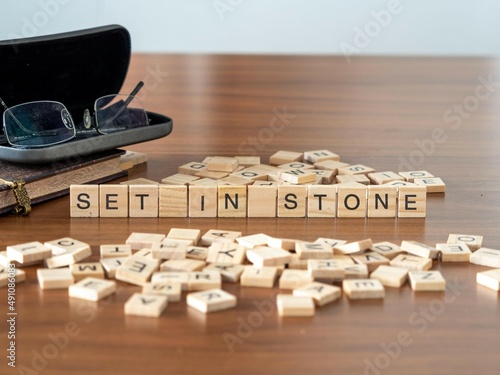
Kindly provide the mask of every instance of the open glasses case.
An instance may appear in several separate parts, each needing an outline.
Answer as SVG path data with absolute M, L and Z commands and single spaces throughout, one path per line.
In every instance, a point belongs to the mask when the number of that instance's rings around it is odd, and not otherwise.
M 28 102 L 44 100 L 58 101 L 64 104 L 77 125 L 82 122 L 85 109 L 93 110 L 95 100 L 103 96 L 120 93 L 128 94 L 120 91 L 128 70 L 131 54 L 131 42 L 130 35 L 126 29 L 117 25 L 112 25 L 68 33 L 0 42 L 0 96 L 9 107 Z M 157 113 L 147 112 L 150 125 L 109 134 L 101 134 L 86 138 L 79 137 L 63 143 L 41 148 L 19 148 L 4 144 L 0 145 L 0 160 L 28 164 L 45 163 L 72 157 L 76 154 L 82 156 L 163 137 L 172 132 L 173 122 L 171 118 Z

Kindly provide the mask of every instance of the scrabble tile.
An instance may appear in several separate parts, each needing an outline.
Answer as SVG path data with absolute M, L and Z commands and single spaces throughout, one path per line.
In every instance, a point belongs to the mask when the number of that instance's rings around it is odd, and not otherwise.
M 209 252 L 206 261 L 210 263 L 242 264 L 246 258 L 246 248 L 236 243 L 213 243 L 209 248 Z
M 280 249 L 287 250 L 292 251 L 290 250 L 295 250 L 297 243 L 299 243 L 303 242 L 303 241 L 295 239 L 289 239 L 279 238 L 269 237 L 267 241 L 267 246 Z
M 442 275 L 440 271 L 410 271 L 409 274 L 410 285 L 414 291 L 445 291 L 446 287 L 446 282 Z
M 0 266 L 0 287 L 4 287 L 10 285 L 8 284 L 12 282 L 12 278 L 14 278 L 15 283 L 20 283 L 26 280 L 26 275 L 25 271 L 17 269 L 12 270 L 9 266 L 7 267 Z
M 141 259 L 141 258 L 150 261 L 154 262 L 156 265 L 158 269 L 162 261 L 161 259 L 156 259 L 153 257 L 153 253 L 152 249 L 145 248 L 143 249 L 138 251 L 133 254 L 133 257 Z
M 277 185 L 272 186 L 252 185 L 247 187 L 247 217 L 276 217 L 277 213 Z
M 433 178 L 434 176 L 428 172 L 426 171 L 409 171 L 405 172 L 399 172 L 399 176 L 400 174 L 405 180 L 409 182 L 413 182 L 416 178 Z
M 0 265 L 8 269 L 11 264 L 13 265 L 17 268 L 27 267 L 32 265 L 39 264 L 42 262 L 38 260 L 36 261 L 24 263 L 22 264 L 9 258 L 7 255 L 7 251 L 5 249 L 4 251 L 0 251 Z
M 189 183 L 189 188 L 196 186 L 202 187 L 203 186 L 217 186 L 221 183 L 217 180 L 212 178 L 200 178 L 200 179 Z M 213 172 L 211 173 L 215 173 L 217 172 Z
M 441 243 L 436 245 L 436 247 L 440 253 L 440 258 L 442 262 L 469 262 L 470 260 L 471 252 L 467 245 L 463 244 L 445 244 Z
M 385 265 L 381 265 L 371 273 L 370 278 L 379 280 L 384 286 L 389 287 L 393 287 L 398 288 L 402 286 L 406 281 L 408 277 L 409 270 L 405 268 L 402 268 Z
M 266 246 L 258 246 L 254 248 L 247 250 L 246 255 L 247 259 L 256 267 L 273 266 L 277 266 L 286 264 L 291 261 L 291 254 L 287 251 L 280 249 L 271 248 Z
M 127 257 L 132 255 L 132 249 L 130 245 L 126 244 L 110 244 L 106 245 L 100 245 L 100 255 L 101 259 L 106 258 Z
M 128 217 L 129 212 L 128 210 L 129 206 L 128 197 L 128 186 L 124 185 L 108 184 L 99 185 L 99 217 Z
M 218 197 L 217 192 L 218 187 L 215 185 L 211 186 L 189 186 L 189 217 L 217 217 L 217 207 Z
M 234 186 L 229 185 L 225 186 L 218 186 L 218 217 L 246 217 L 247 207 L 247 190 L 246 186 Z
M 243 177 L 232 175 L 230 175 L 226 177 L 219 180 L 218 179 L 219 184 L 217 185 L 222 186 L 226 186 L 224 190 L 230 190 L 229 187 L 232 186 L 236 188 L 236 186 L 242 195 L 243 187 L 245 187 L 244 192 L 246 197 L 246 187 L 253 184 L 254 181 L 245 177 Z M 219 199 L 221 199 L 220 192 L 219 194 Z M 241 197 L 240 200 L 241 202 Z M 219 207 L 220 209 L 220 204 Z
M 159 191 L 158 186 L 154 185 L 131 185 L 129 188 L 129 217 L 158 217 L 159 207 Z
M 318 282 L 315 282 L 293 290 L 293 295 L 297 297 L 308 297 L 312 298 L 316 306 L 323 306 L 334 301 L 339 299 L 341 296 L 341 288 L 336 286 Z
M 48 268 L 55 268 L 68 266 L 71 264 L 79 262 L 84 259 L 90 257 L 92 253 L 90 246 L 83 242 L 67 237 L 52 241 L 45 242 L 44 245 L 52 250 L 53 257 L 45 259 L 45 263 Z
M 165 238 L 165 234 L 149 233 L 134 232 L 126 239 L 126 244 L 130 245 L 132 250 L 140 250 L 146 248 L 151 248 L 153 244 L 161 242 Z
M 45 259 L 52 257 L 52 250 L 38 241 L 15 245 L 11 245 L 6 247 L 6 254 L 9 259 L 17 262 L 21 264 L 31 263 L 43 261 Z
M 250 166 L 259 165 L 261 161 L 260 158 L 260 156 L 235 156 L 235 159 L 237 159 L 240 166 L 248 167 Z
M 446 189 L 446 186 L 444 182 L 441 178 L 437 178 L 436 177 L 432 178 L 416 178 L 414 179 L 414 183 L 419 186 L 425 186 L 428 194 L 431 193 L 445 193 Z
M 301 287 L 308 284 L 312 283 L 314 280 L 307 270 L 284 269 L 279 279 L 279 289 L 293 289 Z
M 362 252 L 369 249 L 373 246 L 372 240 L 370 239 L 364 239 L 364 240 L 347 243 L 335 246 L 334 249 L 334 253 L 337 254 L 343 255 L 348 254 L 353 254 L 357 253 Z
M 188 306 L 197 310 L 203 313 L 211 313 L 215 312 L 229 309 L 234 308 L 237 304 L 237 298 L 233 295 L 219 288 L 216 288 L 200 292 L 190 293 L 187 295 L 186 300 Z
M 368 186 L 367 195 L 368 193 L 367 214 L 368 217 L 388 217 L 393 218 L 397 216 L 397 203 L 398 191 L 397 187 L 393 186 L 377 185 Z
M 307 162 L 300 162 L 296 161 L 298 162 L 293 162 L 279 165 L 278 168 L 286 170 L 309 169 L 314 169 L 314 165 L 311 164 Z
M 226 157 L 220 157 L 216 156 L 214 157 L 213 157 L 208 161 L 207 166 L 208 171 L 234 172 L 233 171 L 238 167 L 238 160 L 234 158 Z
M 344 279 L 345 275 L 345 270 L 342 266 L 343 263 L 335 260 L 327 259 L 309 259 L 307 264 L 307 268 L 310 275 L 316 280 L 322 279 L 323 280 L 340 280 Z
M 346 183 L 356 183 L 364 185 L 368 185 L 370 184 L 370 180 L 364 174 L 352 175 L 344 174 L 346 175 L 338 175 L 334 178 L 338 185 L 339 184 Z
M 68 291 L 70 297 L 82 299 L 92 301 L 98 301 L 116 292 L 116 285 L 115 281 L 105 280 L 99 278 L 91 277 L 87 277 L 74 284 L 69 286 Z
M 383 184 L 385 186 L 394 186 L 400 188 L 398 187 L 411 186 L 417 186 L 417 185 L 411 182 L 405 181 L 393 181 Z
M 308 259 L 299 259 L 298 255 L 294 253 L 292 253 L 290 263 L 286 264 L 289 269 L 298 269 L 307 270 L 308 266 Z
M 349 299 L 383 299 L 385 296 L 385 291 L 384 287 L 380 281 L 376 279 L 356 279 L 352 280 L 343 280 L 343 291 Z
M 337 216 L 340 218 L 366 217 L 367 210 L 367 190 L 365 186 L 359 185 L 360 186 L 354 185 L 350 186 L 339 186 L 337 190 L 338 194 L 337 211 Z
M 110 279 L 114 279 L 116 275 L 116 272 L 117 268 L 121 266 L 129 257 L 118 257 L 116 258 L 104 258 L 100 260 L 100 262 L 106 274 L 106 277 Z
M 201 240 L 201 244 L 208 246 L 216 242 L 234 243 L 237 238 L 241 237 L 242 233 L 238 231 L 219 230 L 215 229 L 211 229 L 202 236 Z
M 421 243 L 414 241 L 402 241 L 400 248 L 410 254 L 425 258 L 436 259 L 439 254 L 439 250 L 431 246 Z
M 383 265 L 389 265 L 390 260 L 382 255 L 378 253 L 374 252 L 367 252 L 357 255 L 351 255 L 354 261 L 359 264 L 365 264 L 368 268 L 368 272 L 373 272 L 378 266 Z
M 217 263 L 213 263 L 202 269 L 205 271 L 216 271 L 220 273 L 223 282 L 237 283 L 240 279 L 241 275 L 245 268 L 245 266 L 238 264 Z
M 282 185 L 278 187 L 278 204 L 277 213 L 278 217 L 305 217 L 307 209 L 307 186 L 298 185 L 296 186 L 288 186 Z
M 181 290 L 186 291 L 188 290 L 189 278 L 190 278 L 189 273 L 185 272 L 154 272 L 151 278 L 151 283 L 156 284 L 175 283 L 181 285 Z
M 204 247 L 192 246 L 188 246 L 186 252 L 186 258 L 192 259 L 201 260 L 205 261 L 208 255 L 208 248 Z
M 199 172 L 205 170 L 207 170 L 207 165 L 206 163 L 196 162 L 191 162 L 185 164 L 178 167 L 178 173 L 186 175 L 194 175 Z
M 52 269 L 43 269 L 41 268 L 37 269 L 37 277 L 39 285 L 41 289 L 63 289 L 68 287 L 74 283 L 74 278 L 68 266 L 64 268 Z
M 470 255 L 470 263 L 488 267 L 500 268 L 500 250 L 493 249 L 484 247 L 482 247 Z
M 193 272 L 189 273 L 188 288 L 189 291 L 199 291 L 204 290 L 221 288 L 222 282 L 221 274 L 216 271 L 200 271 L 198 272 Z
M 374 243 L 370 249 L 369 250 L 376 252 L 391 260 L 392 259 L 401 254 L 405 252 L 397 245 L 390 242 L 384 241 L 382 242 Z
M 391 260 L 390 263 L 391 266 L 405 268 L 410 270 L 419 271 L 424 271 L 429 270 L 432 266 L 432 259 L 419 257 L 412 255 L 400 254 Z
M 163 283 L 145 283 L 142 290 L 142 294 L 149 295 L 159 295 L 167 297 L 168 302 L 179 302 L 181 299 L 182 288 L 180 283 L 170 282 Z
M 321 243 L 298 242 L 295 249 L 297 254 L 299 255 L 299 259 L 331 259 L 333 255 L 333 250 L 328 244 Z
M 402 218 L 413 217 L 426 217 L 426 190 L 425 186 L 400 186 L 398 196 L 398 217 Z
M 359 164 L 354 164 L 356 165 L 351 165 L 344 167 L 339 168 L 338 170 L 338 174 L 341 175 L 357 175 L 362 174 L 367 175 L 371 173 L 374 173 L 375 171 L 374 169 L 365 165 Z
M 347 167 L 349 164 L 342 162 L 331 160 L 327 160 L 323 161 L 314 163 L 314 167 L 317 169 L 324 170 L 331 170 L 335 176 L 338 174 L 338 169 L 340 168 Z
M 201 230 L 197 229 L 174 228 L 171 228 L 169 232 L 166 237 L 167 239 L 188 240 L 192 241 L 195 246 L 198 243 L 201 238 Z
M 250 287 L 254 287 L 273 288 L 278 271 L 276 267 L 264 267 L 258 268 L 251 266 L 246 266 L 240 278 L 240 282 L 241 286 Z
M 394 172 L 390 171 L 386 171 L 384 172 L 380 172 L 370 173 L 367 175 L 371 182 L 376 185 L 380 185 L 388 183 L 392 181 L 404 181 L 404 177 Z
M 314 169 L 310 171 L 315 174 L 316 174 L 316 176 L 320 178 L 319 183 L 319 184 L 324 185 L 328 185 L 333 184 L 335 180 L 335 176 L 334 172 L 329 170 L 324 170 Z
M 219 180 L 223 178 L 228 177 L 230 172 L 213 171 L 209 171 L 209 169 L 197 172 L 195 176 L 201 179 L 204 179 Z M 200 180 L 197 180 L 193 182 L 195 183 Z M 188 184 L 191 185 L 191 182 Z
M 343 240 L 334 239 L 326 238 L 319 238 L 314 242 L 317 243 L 321 243 L 326 244 L 333 250 L 335 247 L 343 245 L 347 243 L 347 241 Z
M 368 268 L 366 264 L 341 264 L 341 266 L 344 270 L 344 278 L 347 279 L 363 279 L 368 278 L 369 272 L 368 273 Z
M 246 179 L 248 184 L 248 180 L 255 182 L 256 181 L 267 181 L 268 177 L 268 175 L 267 171 L 256 167 L 251 167 L 249 168 L 245 168 L 242 170 L 237 172 L 233 172 L 229 177 L 237 177 Z
M 340 156 L 328 150 L 317 150 L 315 151 L 308 151 L 304 152 L 304 160 L 312 163 L 316 163 L 328 160 L 338 161 L 340 160 Z
M 142 164 L 147 163 L 148 157 L 146 154 L 138 152 L 132 151 L 126 151 L 126 153 L 120 157 L 120 163 L 123 163 L 132 162 L 132 165 L 135 166 Z
M 309 317 L 314 316 L 315 312 L 315 305 L 312 297 L 300 296 L 296 296 L 289 294 L 277 294 L 277 307 L 279 316 L 284 317 Z
M 336 213 L 337 209 L 336 205 L 337 199 L 337 189 L 336 185 L 308 185 L 307 208 L 307 217 L 336 217 Z
M 476 283 L 487 287 L 493 290 L 498 291 L 500 290 L 500 269 L 493 269 L 488 271 L 478 272 L 476 275 Z
M 205 262 L 201 260 L 187 259 L 173 259 L 163 262 L 160 266 L 160 271 L 167 272 L 191 272 L 200 271 L 206 266 Z
M 162 242 L 153 244 L 152 248 L 151 246 L 153 260 L 154 259 L 166 259 L 164 260 L 173 259 L 186 259 L 187 248 L 192 245 L 192 241 L 188 240 L 183 240 L 171 239 L 165 238 Z
M 159 191 L 159 217 L 188 217 L 188 187 L 184 185 L 161 185 L 158 187 Z
M 99 217 L 99 185 L 92 184 L 94 185 L 70 185 L 70 217 Z
M 163 312 L 166 308 L 168 304 L 168 300 L 167 296 L 159 295 L 153 295 L 138 293 L 134 293 L 127 301 L 124 306 L 124 311 L 125 315 L 129 315 L 147 317 L 159 317 Z
M 454 234 L 450 234 L 447 241 L 447 244 L 466 244 L 473 253 L 475 251 L 482 247 L 483 240 L 483 236 L 475 235 Z
M 70 269 L 73 275 L 75 282 L 78 282 L 83 279 L 90 277 L 100 279 L 104 279 L 104 270 L 100 262 L 90 262 L 88 263 L 78 263 L 70 265 Z
M 279 165 L 303 160 L 303 153 L 288 151 L 279 151 L 274 154 L 270 156 L 269 164 L 274 165 Z
M 249 249 L 251 249 L 258 246 L 262 246 L 266 245 L 270 237 L 268 235 L 261 233 L 258 234 L 256 234 L 250 235 L 237 237 L 236 240 L 239 244 Z
M 120 182 L 120 185 L 128 185 L 126 186 L 135 185 L 152 185 L 159 186 L 160 184 L 159 182 L 152 180 L 144 178 L 137 178 L 135 179 L 129 180 Z
M 121 266 L 116 269 L 115 278 L 118 280 L 126 282 L 132 284 L 142 286 L 150 279 L 152 274 L 158 269 L 158 264 L 156 261 L 147 259 L 143 257 L 132 256 L 127 259 Z
M 314 173 L 308 172 L 308 169 L 297 169 L 293 170 L 284 170 L 278 173 L 278 178 L 284 181 L 289 182 L 293 184 L 304 184 L 310 182 L 315 182 L 316 176 Z
M 200 177 L 192 175 L 182 174 L 178 173 L 164 178 L 161 181 L 162 184 L 167 185 L 187 185 L 194 181 L 198 180 Z

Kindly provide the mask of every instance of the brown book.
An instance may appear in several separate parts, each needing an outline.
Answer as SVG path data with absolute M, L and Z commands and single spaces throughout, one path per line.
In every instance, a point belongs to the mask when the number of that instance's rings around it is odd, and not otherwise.
M 23 179 L 26 184 L 26 189 L 32 201 L 32 205 L 68 194 L 70 185 L 90 183 L 99 184 L 128 175 L 120 167 L 120 156 L 126 152 L 122 150 L 111 150 L 100 153 L 81 157 L 76 157 L 72 160 L 63 160 L 45 164 L 22 164 L 0 161 L 0 178 L 9 180 L 16 179 Z M 0 184 L 0 214 L 10 213 L 16 204 L 16 200 L 12 191 L 7 186 Z

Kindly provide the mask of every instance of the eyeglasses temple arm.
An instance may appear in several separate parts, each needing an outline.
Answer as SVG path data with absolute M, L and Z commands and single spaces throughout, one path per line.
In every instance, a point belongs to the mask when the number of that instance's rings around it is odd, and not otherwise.
M 24 131 L 29 133 L 29 129 L 28 131 L 18 120 L 12 113 L 11 111 L 10 114 L 10 115 L 14 120 L 19 127 L 24 130 Z M 1 97 L 0 98 L 0 104 L 4 109 L 4 111 L 7 111 L 9 109 L 8 107 Z
M 127 108 L 130 103 L 140 90 L 144 85 L 144 83 L 143 81 L 139 81 L 139 82 L 130 94 L 124 104 L 124 108 Z

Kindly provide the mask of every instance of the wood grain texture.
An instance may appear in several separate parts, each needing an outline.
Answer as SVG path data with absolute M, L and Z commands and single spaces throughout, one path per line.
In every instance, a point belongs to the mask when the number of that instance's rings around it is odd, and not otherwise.
M 98 261 L 100 244 L 124 242 L 131 232 L 166 233 L 172 228 L 239 230 L 242 234 L 265 233 L 278 238 L 295 238 L 311 242 L 321 237 L 352 241 L 370 238 L 375 242 L 411 240 L 433 245 L 446 241 L 450 232 L 484 236 L 483 246 L 500 249 L 500 195 L 499 191 L 500 167 L 500 94 L 495 87 L 480 90 L 490 96 L 480 101 L 474 111 L 466 111 L 463 103 L 490 74 L 497 82 L 500 60 L 475 58 L 375 57 L 355 57 L 349 65 L 343 57 L 313 56 L 229 56 L 135 55 L 123 91 L 128 93 L 140 78 L 148 82 L 140 95 L 148 109 L 174 118 L 174 132 L 166 138 L 128 147 L 148 155 L 148 163 L 131 169 L 129 178 L 147 178 L 158 181 L 177 172 L 178 166 L 210 156 L 260 155 L 264 164 L 278 150 L 302 151 L 328 149 L 339 155 L 343 163 L 368 165 L 379 171 L 406 169 L 426 170 L 446 181 L 447 193 L 428 195 L 426 218 L 328 218 L 125 218 L 69 219 L 69 196 L 37 206 L 29 218 L 0 217 L 0 246 L 35 241 L 43 242 L 67 236 L 89 243 L 94 253 L 88 261 Z M 279 318 L 275 303 L 278 289 L 244 288 L 237 284 L 224 283 L 222 288 L 238 298 L 238 307 L 206 316 L 186 307 L 184 291 L 182 302 L 172 303 L 159 319 L 124 316 L 124 303 L 142 288 L 118 282 L 116 294 L 98 303 L 69 299 L 66 290 L 40 291 L 36 279 L 36 267 L 26 267 L 27 281 L 17 286 L 17 365 L 32 368 L 33 350 L 40 352 L 51 342 L 48 335 L 63 332 L 72 321 L 78 329 L 55 359 L 48 359 L 43 374 L 60 375 L 164 373 L 179 374 L 363 374 L 366 367 L 386 355 L 381 346 L 403 339 L 407 343 L 381 374 L 496 374 L 500 365 L 499 300 L 498 293 L 475 283 L 476 273 L 487 268 L 467 263 L 447 264 L 435 263 L 432 269 L 439 269 L 448 283 L 446 293 L 412 292 L 408 283 L 400 289 L 387 288 L 384 301 L 349 301 L 345 297 L 317 309 L 314 318 Z M 243 323 L 253 318 L 248 334 L 238 337 Z M 7 307 L 7 289 L 0 288 L 2 311 Z M 452 112 L 454 104 L 463 105 L 465 117 Z M 14 374 L 3 362 L 0 373 Z M 5 333 L 8 325 L 2 318 L 0 330 Z M 429 320 L 423 317 L 421 308 L 430 311 Z M 440 128 L 439 143 L 432 140 Z M 227 337 L 239 339 L 227 344 Z

